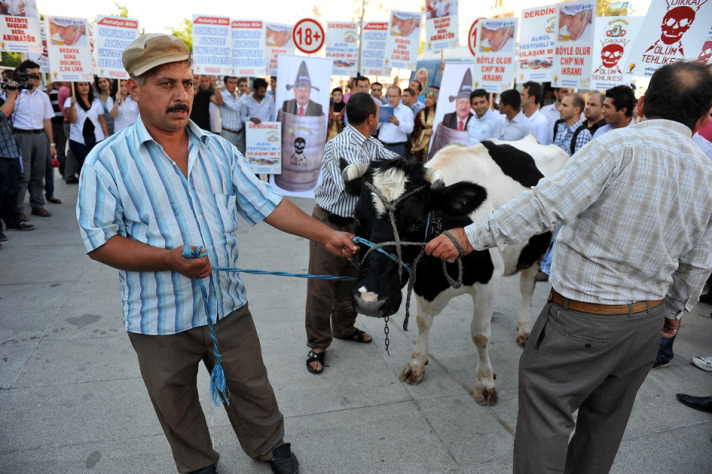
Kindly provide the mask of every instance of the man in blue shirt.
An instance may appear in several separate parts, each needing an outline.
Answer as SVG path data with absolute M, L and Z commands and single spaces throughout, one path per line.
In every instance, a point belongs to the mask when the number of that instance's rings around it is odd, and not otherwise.
M 181 40 L 165 34 L 146 34 L 133 41 L 121 58 L 130 77 L 127 87 L 141 114 L 137 121 L 95 147 L 86 159 L 81 178 L 77 214 L 85 249 L 91 258 L 120 270 L 124 323 L 137 356 L 145 385 L 171 448 L 179 472 L 215 473 L 219 455 L 214 449 L 199 399 L 196 384 L 198 366 L 202 359 L 209 371 L 217 365 L 223 367 L 230 403 L 224 407 L 244 451 L 253 458 L 269 462 L 274 473 L 298 473 L 298 462 L 283 439 L 284 423 L 262 359 L 259 341 L 247 303 L 244 285 L 238 273 L 212 271 L 214 266 L 234 266 L 237 261 L 237 213 L 251 225 L 263 220 L 278 229 L 321 242 L 330 252 L 352 259 L 358 249 L 353 243 L 351 234 L 336 231 L 313 219 L 272 191 L 269 185 L 256 179 L 240 153 L 225 139 L 203 131 L 189 120 L 194 93 L 188 48 Z M 222 361 L 214 353 L 207 317 L 215 320 L 213 328 L 219 342 Z M 190 259 L 182 257 L 184 245 L 206 252 L 207 256 Z M 199 278 L 207 289 L 207 307 L 215 314 L 205 315 Z
M 490 109 L 489 97 L 489 93 L 483 89 L 476 89 L 470 95 L 471 109 L 475 111 L 475 115 L 468 123 L 467 129 L 469 141 L 468 145 L 471 146 L 486 140 L 493 138 L 499 138 L 503 122 L 500 114 Z

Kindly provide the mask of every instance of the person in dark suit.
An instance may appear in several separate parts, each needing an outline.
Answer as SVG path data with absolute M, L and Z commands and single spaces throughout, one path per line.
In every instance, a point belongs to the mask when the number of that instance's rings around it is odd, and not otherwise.
M 286 85 L 287 90 L 294 89 L 295 98 L 284 101 L 282 108 L 284 112 L 296 115 L 313 116 L 318 116 L 323 115 L 322 106 L 310 99 L 311 89 L 320 90 L 316 87 L 312 86 L 308 70 L 304 61 L 301 62 L 294 85 Z
M 471 111 L 471 106 L 469 96 L 472 91 L 473 83 L 472 77 L 470 69 L 467 69 L 465 73 L 459 90 L 457 95 L 448 97 L 450 102 L 456 101 L 456 107 L 455 112 L 448 113 L 443 116 L 442 125 L 455 130 L 466 131 L 469 121 L 473 115 Z

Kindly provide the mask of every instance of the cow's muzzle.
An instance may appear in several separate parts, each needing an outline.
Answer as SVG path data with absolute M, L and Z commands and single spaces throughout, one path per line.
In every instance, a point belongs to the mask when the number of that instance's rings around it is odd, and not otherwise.
M 356 311 L 361 314 L 369 316 L 382 318 L 389 315 L 386 312 L 386 299 L 370 298 L 368 297 L 374 294 L 368 293 L 364 294 L 357 291 L 353 295 L 353 300 Z

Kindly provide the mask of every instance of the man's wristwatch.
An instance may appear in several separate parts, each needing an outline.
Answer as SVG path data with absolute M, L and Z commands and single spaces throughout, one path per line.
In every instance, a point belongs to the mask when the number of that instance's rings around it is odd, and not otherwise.
M 55 146 L 55 143 L 50 143 L 50 146 Z

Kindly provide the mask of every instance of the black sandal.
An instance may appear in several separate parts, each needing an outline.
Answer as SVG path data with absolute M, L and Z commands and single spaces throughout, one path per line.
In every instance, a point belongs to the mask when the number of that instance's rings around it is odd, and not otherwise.
M 338 339 L 349 340 L 356 342 L 363 343 L 370 343 L 373 341 L 373 337 L 369 340 L 365 340 L 365 331 L 356 328 L 354 332 L 350 336 L 344 337 L 338 337 Z
M 311 373 L 316 374 L 320 374 L 323 372 L 325 365 L 325 351 L 323 352 L 317 353 L 311 350 L 308 354 L 308 358 L 306 361 L 307 370 Z M 319 362 L 321 365 L 321 369 L 316 369 L 310 365 L 313 362 Z

